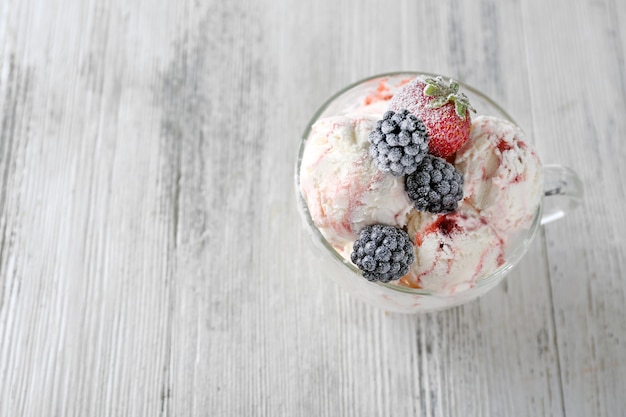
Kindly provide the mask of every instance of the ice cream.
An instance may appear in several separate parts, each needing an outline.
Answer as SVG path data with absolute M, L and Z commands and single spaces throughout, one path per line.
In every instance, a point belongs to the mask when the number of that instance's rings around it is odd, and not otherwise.
M 414 246 L 414 260 L 407 274 L 391 282 L 395 285 L 420 289 L 444 296 L 454 296 L 477 285 L 479 281 L 505 266 L 509 246 L 519 232 L 528 228 L 535 217 L 542 196 L 543 184 L 541 163 L 519 128 L 510 122 L 496 117 L 480 115 L 468 120 L 471 107 L 465 95 L 457 92 L 458 83 L 416 79 L 390 86 L 381 80 L 374 94 L 354 95 L 340 108 L 334 108 L 331 116 L 320 118 L 312 127 L 303 152 L 299 175 L 299 189 L 314 223 L 328 242 L 349 262 L 353 245 L 364 227 L 377 224 L 394 226 L 407 233 Z M 453 174 L 446 178 L 449 168 L 443 168 L 424 181 L 424 172 L 403 173 L 404 168 L 389 172 L 384 169 L 398 159 L 385 146 L 372 150 L 379 142 L 386 141 L 391 147 L 412 146 L 396 143 L 409 127 L 397 103 L 424 118 L 428 117 L 428 135 L 438 138 L 424 161 L 437 158 L 462 175 L 460 183 Z M 450 198 L 445 193 L 458 186 L 463 192 L 453 204 L 436 204 L 439 198 Z M 390 107 L 394 108 L 396 130 L 384 125 Z M 436 118 L 430 112 L 431 99 L 440 101 L 436 114 L 445 114 Z M 421 95 L 413 98 L 420 108 L 419 112 L 412 107 L 411 97 Z M 458 128 L 456 118 L 469 127 Z M 421 128 L 413 126 L 409 133 L 416 134 Z M 380 159 L 393 158 L 382 165 Z M 454 132 L 454 138 L 441 133 Z M 429 83 L 435 86 L 429 90 L 424 87 Z M 443 100 L 430 96 L 443 95 Z M 376 249 L 385 253 L 386 248 L 380 247 Z M 447 102 L 451 96 L 459 100 Z
M 306 151 L 303 156 L 300 174 L 300 189 L 309 209 L 312 219 L 328 242 L 348 259 L 354 241 L 365 226 L 378 223 L 403 227 L 407 224 L 407 216 L 413 205 L 405 193 L 403 179 L 379 172 L 368 153 L 369 145 L 368 136 L 380 115 L 353 115 L 323 118 L 313 125 Z
M 534 216 L 542 195 L 543 185 L 543 176 L 540 162 L 536 153 L 524 140 L 524 135 L 520 128 L 510 122 L 490 116 L 480 116 L 473 119 L 469 140 L 456 154 L 455 165 L 464 176 L 464 190 L 465 200 L 479 211 L 481 216 L 498 231 L 503 238 L 520 230 L 528 227 Z
M 503 240 L 499 237 L 494 228 L 470 205 L 464 203 L 454 212 L 442 215 L 436 215 L 415 210 L 411 214 L 407 230 L 414 242 L 416 259 L 408 274 L 401 278 L 399 285 L 430 290 L 442 294 L 451 294 L 473 287 L 478 279 L 494 271 L 504 264 L 505 249 Z

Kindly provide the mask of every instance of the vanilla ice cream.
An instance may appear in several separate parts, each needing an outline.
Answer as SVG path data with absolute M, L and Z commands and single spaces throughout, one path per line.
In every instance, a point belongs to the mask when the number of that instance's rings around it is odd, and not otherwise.
M 489 274 L 505 263 L 503 243 L 494 229 L 473 207 L 467 204 L 461 204 L 455 212 L 439 215 L 415 210 L 411 213 L 408 224 L 408 234 L 413 239 L 416 259 L 408 274 L 399 281 L 400 285 L 428 290 L 442 294 L 453 294 L 473 287 L 478 279 Z
M 455 166 L 464 176 L 464 199 L 476 209 L 484 219 L 492 225 L 503 238 L 529 226 L 534 217 L 543 192 L 543 171 L 537 154 L 524 140 L 524 134 L 517 126 L 505 120 L 489 116 L 480 116 L 473 119 L 468 142 L 456 153 Z
M 380 115 L 347 115 L 322 119 L 313 125 L 302 161 L 300 173 L 300 190 L 307 203 L 312 219 L 328 242 L 348 259 L 355 239 L 365 226 L 378 223 L 403 227 L 407 224 L 407 216 L 413 206 L 405 192 L 403 179 L 379 171 L 368 153 L 369 145 L 368 136 Z

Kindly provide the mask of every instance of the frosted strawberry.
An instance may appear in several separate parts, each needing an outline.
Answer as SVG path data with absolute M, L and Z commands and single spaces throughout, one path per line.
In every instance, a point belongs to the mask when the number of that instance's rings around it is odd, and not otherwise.
M 406 109 L 422 121 L 426 127 L 429 138 L 429 152 L 436 156 L 446 158 L 454 154 L 465 142 L 469 137 L 471 122 L 469 111 L 475 111 L 470 104 L 467 96 L 459 91 L 459 83 L 453 80 L 445 81 L 441 76 L 434 78 L 416 79 L 402 88 L 393 98 L 390 104 L 390 110 L 395 111 Z

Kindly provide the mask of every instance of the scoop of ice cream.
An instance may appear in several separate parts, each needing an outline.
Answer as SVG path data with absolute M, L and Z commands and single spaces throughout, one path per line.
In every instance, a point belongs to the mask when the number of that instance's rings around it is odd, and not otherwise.
M 300 190 L 307 204 L 312 219 L 328 242 L 336 248 L 343 256 L 348 258 L 354 241 L 365 226 L 375 224 L 383 224 L 401 227 L 405 226 L 412 205 L 404 189 L 404 179 L 379 171 L 369 154 L 369 144 L 368 137 L 380 116 L 359 114 L 324 118 L 314 124 L 304 151 L 300 173 Z
M 415 245 L 415 261 L 408 274 L 401 279 L 398 284 L 433 291 L 440 294 L 453 294 L 473 287 L 478 279 L 493 272 L 505 262 L 503 243 L 494 229 L 470 205 L 462 203 L 455 212 L 439 215 L 415 210 L 409 215 L 408 232 Z
M 540 160 L 534 150 L 524 140 L 524 134 L 517 126 L 505 120 L 489 116 L 480 116 L 473 119 L 468 142 L 458 151 L 454 165 L 464 175 L 464 199 L 479 211 L 481 216 L 497 230 L 502 238 L 529 226 L 534 217 L 543 192 L 543 178 Z

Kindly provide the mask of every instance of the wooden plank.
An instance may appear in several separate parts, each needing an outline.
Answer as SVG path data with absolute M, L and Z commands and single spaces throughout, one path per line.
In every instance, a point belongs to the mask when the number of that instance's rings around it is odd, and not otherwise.
M 169 339 L 173 257 L 172 192 L 168 183 L 170 159 L 152 144 L 158 133 L 160 112 L 154 107 L 150 81 L 152 61 L 131 62 L 133 44 L 124 43 L 128 28 L 122 8 L 78 2 L 13 2 L 6 20 L 9 29 L 3 45 L 9 67 L 7 79 L 3 79 L 4 116 L 11 119 L 10 127 L 3 131 L 2 139 L 11 153 L 3 154 L 6 183 L 3 213 L 2 292 L 0 339 L 0 415 L 156 415 L 160 410 Z M 133 79 L 144 79 L 139 86 Z
M 586 185 L 584 207 L 559 223 L 546 227 L 547 249 L 550 261 L 551 283 L 554 300 L 556 330 L 563 383 L 565 409 L 568 416 L 605 416 L 626 414 L 625 383 L 626 350 L 624 343 L 625 285 L 624 235 L 626 228 L 620 207 L 626 193 L 623 180 L 626 176 L 622 163 L 626 154 L 619 142 L 626 132 L 623 113 L 626 108 L 624 60 L 626 35 L 620 27 L 626 16 L 623 2 L 604 1 L 576 3 L 554 2 L 549 5 L 529 2 L 525 5 L 525 20 L 532 29 L 528 31 L 528 53 L 532 83 L 543 87 L 532 91 L 533 118 L 536 135 L 545 138 L 540 143 L 541 152 L 546 160 L 558 161 L 571 166 L 579 172 Z M 552 16 L 552 25 L 541 24 L 536 17 L 540 14 Z M 568 13 L 560 12 L 566 7 L 570 9 Z

